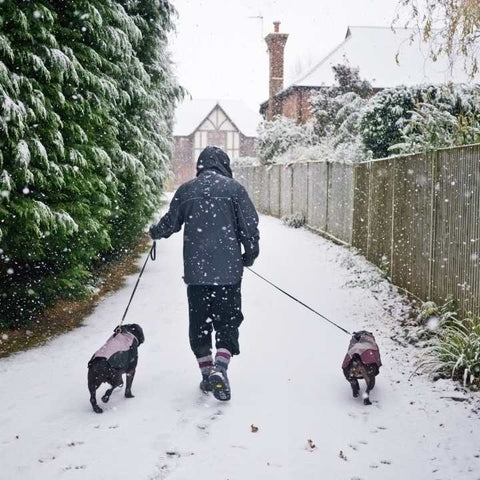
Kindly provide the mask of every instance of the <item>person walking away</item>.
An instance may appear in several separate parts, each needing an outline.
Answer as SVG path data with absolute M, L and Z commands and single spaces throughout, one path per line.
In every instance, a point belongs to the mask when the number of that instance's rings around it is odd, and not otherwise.
M 233 178 L 228 155 L 221 148 L 210 146 L 204 149 L 198 157 L 196 178 L 180 186 L 174 195 L 168 211 L 157 224 L 150 227 L 151 239 L 167 238 L 184 227 L 184 280 L 186 284 L 189 309 L 189 337 L 191 349 L 196 357 L 202 376 L 200 387 L 204 392 L 212 391 L 216 399 L 223 401 L 231 400 L 231 392 L 227 371 L 231 357 L 239 354 L 239 327 L 244 319 L 241 308 L 241 283 L 244 267 L 252 266 L 259 253 L 258 215 L 245 189 Z M 215 362 L 212 357 L 212 334 L 215 330 Z

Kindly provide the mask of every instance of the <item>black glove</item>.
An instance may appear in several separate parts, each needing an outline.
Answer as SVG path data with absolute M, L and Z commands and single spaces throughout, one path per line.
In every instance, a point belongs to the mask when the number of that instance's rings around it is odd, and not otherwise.
M 245 253 L 242 256 L 242 260 L 244 268 L 245 267 L 249 267 L 253 265 L 254 263 L 255 258 L 252 256 Z
M 151 225 L 149 229 L 149 232 L 150 236 L 153 240 L 157 240 L 159 238 L 155 237 L 154 231 L 155 232 L 156 225 Z

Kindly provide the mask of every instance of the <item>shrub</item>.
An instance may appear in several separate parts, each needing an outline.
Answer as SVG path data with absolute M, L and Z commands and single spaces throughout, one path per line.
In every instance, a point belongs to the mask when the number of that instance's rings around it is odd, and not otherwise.
M 479 386 L 480 374 L 480 316 L 470 316 L 462 320 L 456 320 L 449 322 L 444 326 L 440 328 L 437 334 L 426 349 L 418 364 L 420 370 L 431 375 L 440 374 L 456 379 L 461 380 L 464 386 Z
M 292 119 L 280 116 L 270 121 L 266 121 L 261 123 L 258 129 L 258 134 L 257 149 L 260 160 L 264 164 L 271 163 L 278 156 L 295 147 L 312 145 L 314 140 L 313 133 L 313 128 L 311 124 L 303 125 L 297 125 Z
M 478 91 L 476 87 L 445 85 L 441 86 L 423 85 L 410 87 L 401 86 L 383 90 L 373 97 L 363 111 L 359 130 L 365 150 L 372 152 L 373 158 L 386 157 L 392 153 L 410 153 L 443 147 L 473 143 L 480 140 L 480 110 L 478 106 Z
M 294 228 L 300 228 L 305 225 L 306 221 L 306 219 L 304 215 L 300 213 L 293 213 L 295 214 L 286 215 L 281 218 L 282 222 L 288 226 Z

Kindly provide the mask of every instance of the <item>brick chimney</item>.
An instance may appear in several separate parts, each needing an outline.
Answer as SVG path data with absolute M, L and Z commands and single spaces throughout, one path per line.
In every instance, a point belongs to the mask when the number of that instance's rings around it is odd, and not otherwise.
M 281 113 L 279 102 L 274 99 L 276 94 L 283 90 L 284 83 L 284 50 L 286 42 L 287 42 L 288 34 L 279 33 L 280 21 L 274 21 L 274 32 L 268 34 L 265 38 L 268 47 L 269 59 L 269 99 L 267 113 L 267 120 L 271 120 L 276 115 Z

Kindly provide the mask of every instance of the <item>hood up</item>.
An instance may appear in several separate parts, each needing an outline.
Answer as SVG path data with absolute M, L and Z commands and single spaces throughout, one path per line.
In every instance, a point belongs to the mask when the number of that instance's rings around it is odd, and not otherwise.
M 233 176 L 230 166 L 230 160 L 228 156 L 221 148 L 213 146 L 208 146 L 199 155 L 197 163 L 197 176 L 203 172 L 212 170 L 225 176 L 232 178 Z

